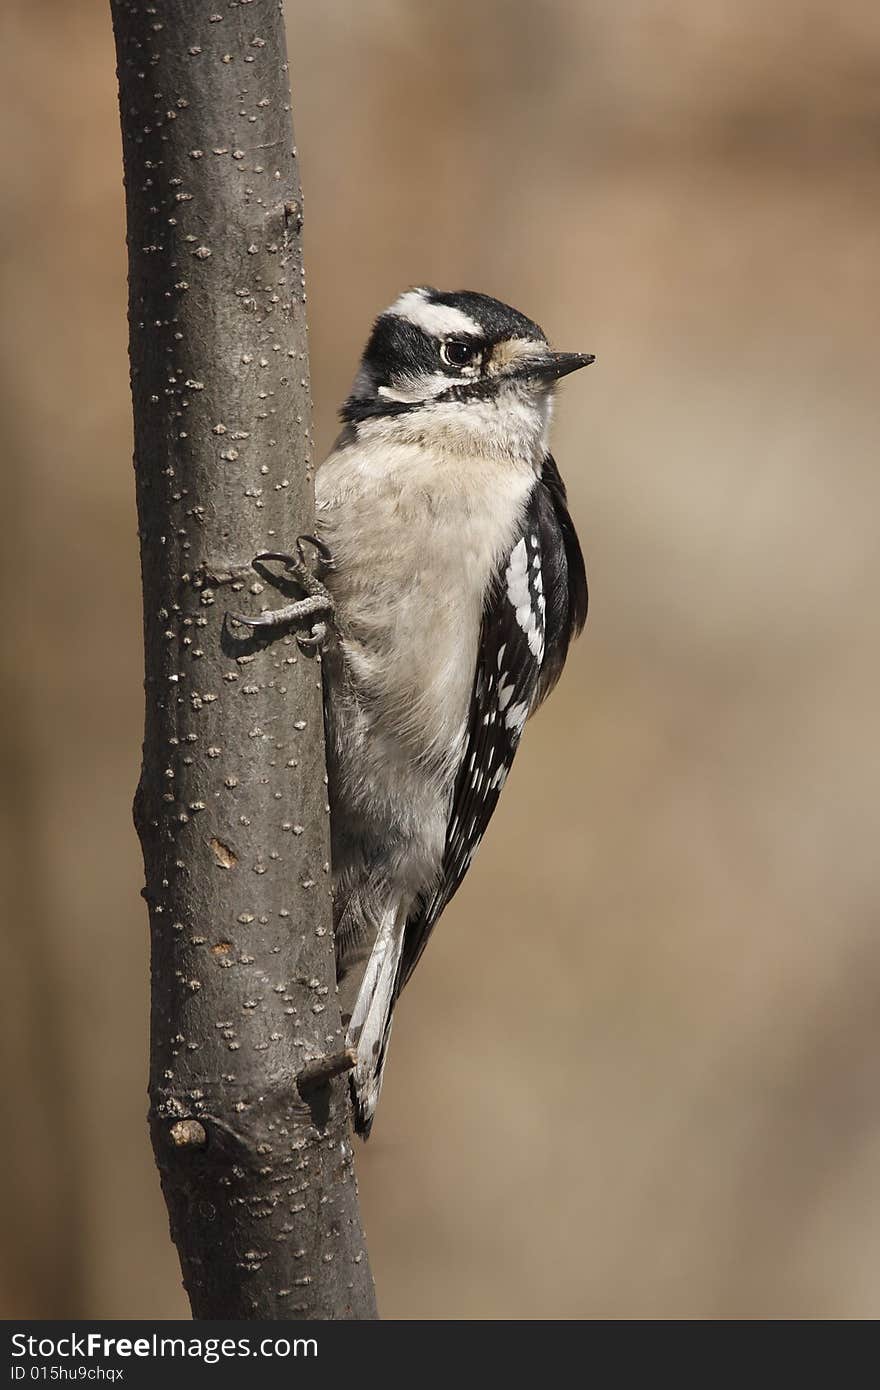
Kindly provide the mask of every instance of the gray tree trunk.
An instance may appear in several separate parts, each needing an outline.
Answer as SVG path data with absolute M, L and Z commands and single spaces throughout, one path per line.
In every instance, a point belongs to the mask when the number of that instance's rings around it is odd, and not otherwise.
M 257 636 L 223 622 L 226 608 L 255 611 L 278 600 L 250 564 L 261 549 L 289 549 L 313 521 L 307 346 L 300 233 L 302 223 L 281 5 L 274 0 L 111 0 L 117 49 L 128 222 L 130 335 L 137 494 L 144 602 L 146 716 L 142 773 L 135 804 L 144 857 L 152 942 L 151 1132 L 185 1284 L 196 1318 L 374 1318 L 374 1293 L 358 1211 L 345 1077 L 328 1078 L 314 1061 L 343 1049 L 334 975 L 320 665 L 300 652 L 293 635 Z

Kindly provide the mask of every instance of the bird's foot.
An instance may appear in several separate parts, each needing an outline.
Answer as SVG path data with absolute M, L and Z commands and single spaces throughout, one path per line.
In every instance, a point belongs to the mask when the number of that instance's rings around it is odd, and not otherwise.
M 300 535 L 296 542 L 296 554 L 270 551 L 262 552 L 254 558 L 254 567 L 263 566 L 270 561 L 283 563 L 288 575 L 305 594 L 303 599 L 275 610 L 268 610 L 252 616 L 230 612 L 227 617 L 234 623 L 257 629 L 274 630 L 299 626 L 309 626 L 309 633 L 296 636 L 298 644 L 305 654 L 314 656 L 325 647 L 328 639 L 328 624 L 332 623 L 335 611 L 334 599 L 321 578 L 333 568 L 332 554 L 324 542 L 311 535 Z M 317 560 L 313 569 L 306 558 L 303 543 L 311 545 L 316 552 Z

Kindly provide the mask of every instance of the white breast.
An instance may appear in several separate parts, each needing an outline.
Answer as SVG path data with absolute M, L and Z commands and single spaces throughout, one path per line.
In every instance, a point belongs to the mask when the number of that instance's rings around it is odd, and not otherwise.
M 475 668 L 484 597 L 488 583 L 515 540 L 518 523 L 535 476 L 530 463 L 427 448 L 418 438 L 392 437 L 383 429 L 361 429 L 362 440 L 331 456 L 316 475 L 320 527 L 337 563 L 331 579 L 348 676 L 358 704 L 359 731 L 369 742 L 367 778 L 399 784 L 402 764 L 418 767 L 446 785 L 461 756 Z

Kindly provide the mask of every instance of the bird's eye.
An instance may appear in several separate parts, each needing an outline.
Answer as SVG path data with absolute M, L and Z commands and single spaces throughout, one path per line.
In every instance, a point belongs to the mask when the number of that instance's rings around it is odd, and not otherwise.
M 448 340 L 441 345 L 440 352 L 441 360 L 448 365 L 456 367 L 463 367 L 472 363 L 478 353 L 477 344 L 462 340 Z

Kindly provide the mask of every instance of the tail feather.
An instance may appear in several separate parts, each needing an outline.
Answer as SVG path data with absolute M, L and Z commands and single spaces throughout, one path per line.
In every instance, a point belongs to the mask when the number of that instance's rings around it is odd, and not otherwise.
M 356 1050 L 358 1059 L 350 1078 L 355 1130 L 366 1138 L 369 1134 L 381 1091 L 384 1067 L 391 1030 L 396 981 L 399 968 L 405 924 L 397 910 L 386 908 L 356 999 L 347 1031 L 346 1044 Z

